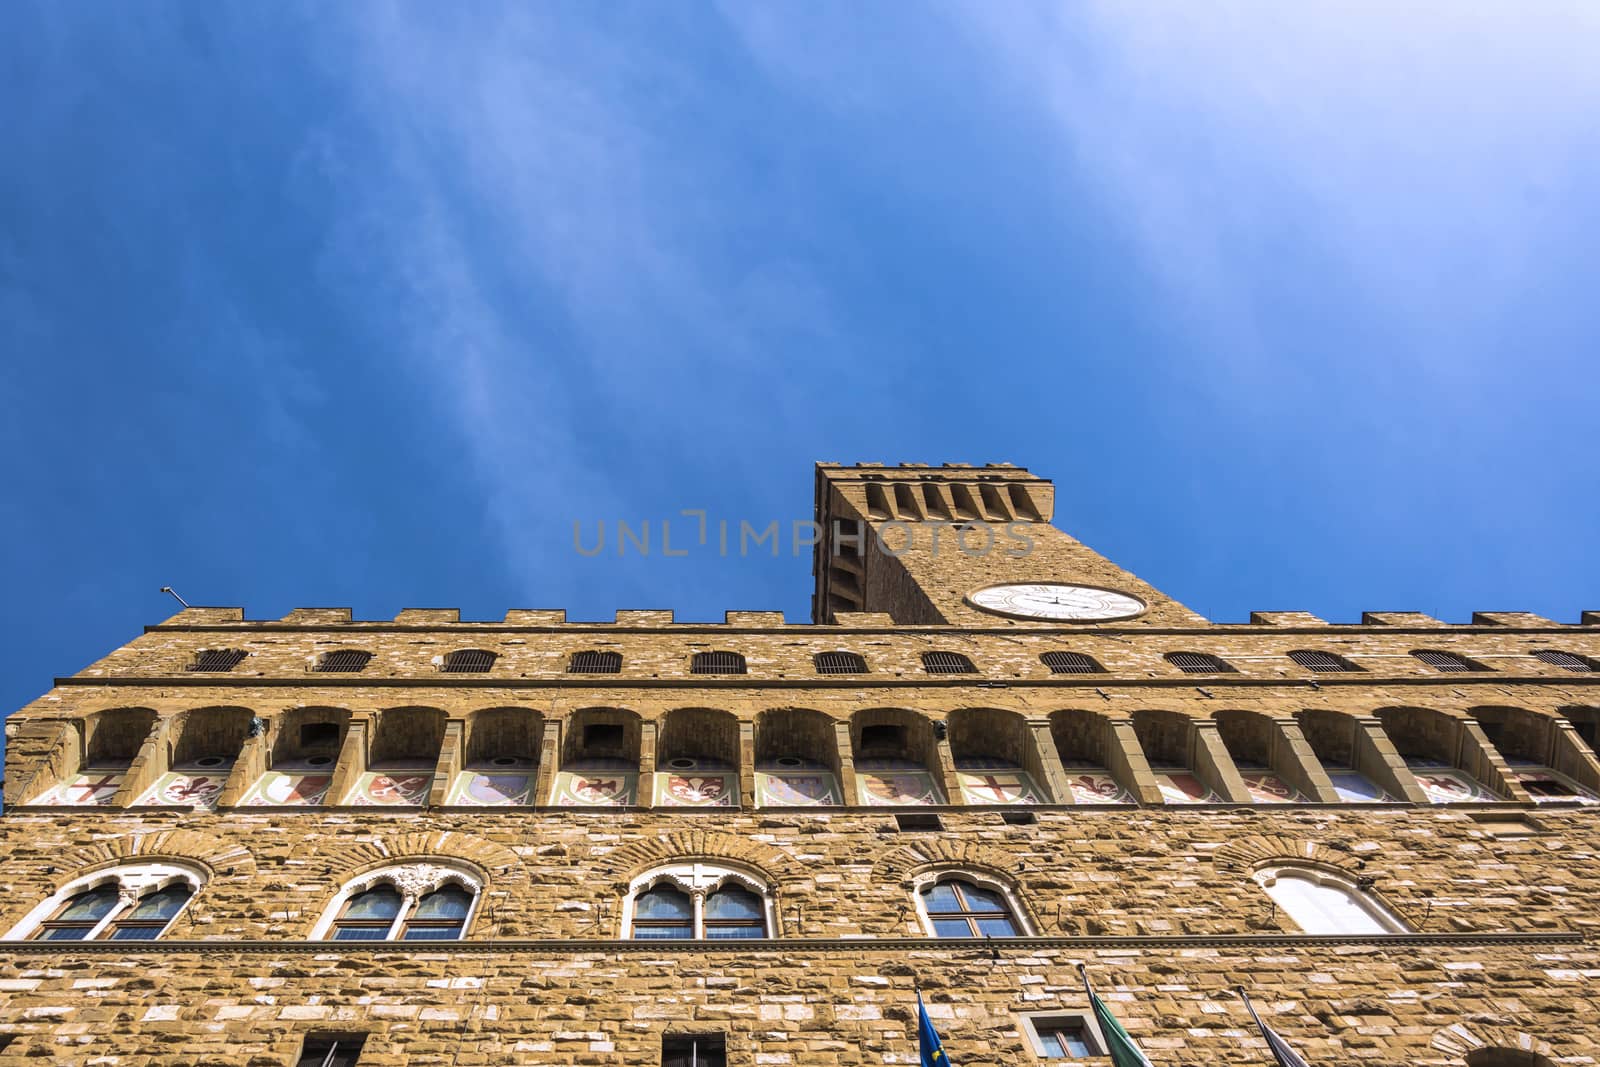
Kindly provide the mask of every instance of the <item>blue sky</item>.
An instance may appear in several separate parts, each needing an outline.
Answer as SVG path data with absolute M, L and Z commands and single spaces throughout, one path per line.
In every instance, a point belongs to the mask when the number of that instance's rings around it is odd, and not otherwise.
M 1299 609 L 1350 622 L 1363 610 L 1533 610 L 1566 622 L 1599 605 L 1595 344 L 1600 337 L 1600 10 L 1591 4 L 969 4 L 7 4 L 0 13 L 0 323 L 6 587 L 0 702 L 11 709 L 169 613 L 164 583 L 198 604 L 243 605 L 252 618 L 330 604 L 382 619 L 407 606 L 458 606 L 467 618 L 498 618 L 507 607 L 565 607 L 574 619 L 607 619 L 616 607 L 675 608 L 683 619 L 719 619 L 724 608 L 809 611 L 807 558 L 583 558 L 572 551 L 572 523 L 655 520 L 695 507 L 738 521 L 808 517 L 812 461 L 1014 461 L 1058 481 L 1058 524 L 1216 620 L 1241 622 L 1252 609 Z

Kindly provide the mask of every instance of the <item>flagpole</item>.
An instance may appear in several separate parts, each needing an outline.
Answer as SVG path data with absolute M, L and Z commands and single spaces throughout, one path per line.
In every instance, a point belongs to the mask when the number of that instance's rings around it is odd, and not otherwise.
M 1086 965 L 1081 961 L 1076 965 L 1084 984 L 1086 993 L 1093 999 L 1093 992 L 1090 986 Z
M 1235 992 L 1241 997 L 1248 1011 L 1259 1030 L 1261 1030 L 1264 1038 L 1266 1037 L 1265 1031 L 1263 1025 L 1250 1000 L 1245 990 L 1242 986 L 1234 986 Z

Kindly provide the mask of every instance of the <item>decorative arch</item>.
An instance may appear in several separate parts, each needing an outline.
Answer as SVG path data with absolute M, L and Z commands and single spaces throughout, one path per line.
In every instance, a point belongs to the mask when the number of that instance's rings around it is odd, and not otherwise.
M 172 859 L 196 864 L 205 870 L 208 878 L 219 872 L 248 877 L 255 873 L 256 866 L 253 854 L 237 841 L 194 830 L 175 829 L 146 834 L 134 834 L 115 838 L 74 849 L 58 857 L 58 865 L 66 872 L 81 873 L 134 860 Z
M 438 860 L 455 861 L 476 869 L 497 883 L 514 884 L 527 880 L 527 871 L 520 858 L 509 848 L 473 835 L 447 830 L 374 837 L 370 840 L 324 851 L 318 854 L 334 880 L 348 878 L 352 872 L 363 873 L 374 868 L 404 862 Z
M 1503 1063 L 1520 1067 L 1553 1067 L 1555 1052 L 1549 1043 L 1526 1032 L 1509 1027 L 1484 1025 L 1462 1022 L 1436 1032 L 1431 1042 L 1432 1047 L 1472 1067 L 1489 1067 L 1494 1062 L 1489 1056 L 1480 1056 L 1475 1060 L 1474 1055 L 1501 1050 L 1509 1056 Z
M 773 847 L 735 835 L 712 830 L 685 829 L 620 847 L 593 861 L 592 867 L 599 879 L 610 882 L 622 888 L 634 877 L 654 867 L 697 859 L 728 862 L 748 868 L 776 887 L 808 877 L 805 870 L 789 855 Z
M 949 742 L 957 773 L 957 780 L 967 804 L 1029 804 L 1048 803 L 1051 799 L 1039 784 L 1047 780 L 1041 756 L 1025 717 L 1016 711 L 990 707 L 964 707 L 953 710 L 947 717 Z
M 1378 708 L 1375 713 L 1392 744 L 1431 803 L 1502 800 L 1506 785 L 1497 754 L 1482 747 L 1467 727 L 1474 720 L 1465 713 L 1433 707 L 1403 705 Z M 1514 799 L 1528 799 L 1525 794 Z
M 1354 878 L 1359 870 L 1350 853 L 1336 847 L 1307 839 L 1268 835 L 1256 835 L 1232 841 L 1215 852 L 1216 866 L 1222 870 L 1252 871 L 1260 867 L 1276 863 L 1318 866 L 1334 870 Z
M 873 865 L 873 881 L 897 883 L 908 889 L 918 875 L 930 870 L 969 870 L 989 875 L 1015 888 L 1015 878 L 1010 872 L 1017 866 L 1018 859 L 1008 852 L 975 842 L 939 838 L 901 847 L 886 853 Z

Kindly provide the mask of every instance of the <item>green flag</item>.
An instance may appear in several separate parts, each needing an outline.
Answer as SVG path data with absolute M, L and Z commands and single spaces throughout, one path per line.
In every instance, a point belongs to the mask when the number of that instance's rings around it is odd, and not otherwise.
M 1154 1067 L 1151 1062 L 1138 1047 L 1109 1009 L 1093 991 L 1089 983 L 1086 966 L 1079 964 L 1079 968 L 1092 1009 L 1108 1047 L 1113 1067 Z

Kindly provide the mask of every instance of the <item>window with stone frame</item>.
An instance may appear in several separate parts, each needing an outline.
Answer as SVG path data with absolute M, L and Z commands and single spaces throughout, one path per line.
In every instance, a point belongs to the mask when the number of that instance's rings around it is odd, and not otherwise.
M 916 888 L 917 907 L 925 927 L 932 936 L 939 938 L 972 938 L 1020 936 L 1028 932 L 1020 917 L 1020 911 L 1008 888 L 989 878 L 964 871 L 945 871 L 919 879 Z
M 769 893 L 763 881 L 746 871 L 711 863 L 687 862 L 656 868 L 632 880 L 624 912 L 624 938 L 639 940 L 732 940 L 774 937 L 774 917 Z
M 1065 1012 L 1026 1013 L 1020 1017 L 1023 1031 L 1036 1056 L 1042 1059 L 1083 1060 L 1105 1055 L 1103 1038 L 1095 1021 L 1089 1013 Z
M 76 941 L 81 940 L 154 940 L 166 933 L 205 881 L 199 870 L 169 862 L 126 865 L 74 879 L 38 906 L 8 935 L 8 940 Z
M 461 940 L 473 919 L 481 895 L 482 881 L 475 873 L 457 865 L 432 862 L 418 862 L 387 867 L 366 873 L 346 884 L 330 905 L 312 935 L 312 940 L 374 941 Z
M 1292 865 L 1273 865 L 1257 871 L 1254 877 L 1275 904 L 1305 934 L 1352 935 L 1405 933 L 1408 929 L 1403 922 L 1352 880 L 1340 874 L 1318 868 Z
M 303 1043 L 301 1053 L 296 1062 L 296 1067 L 356 1067 L 367 1036 L 360 1033 L 319 1033 L 308 1034 Z
M 719 1033 L 701 1033 L 697 1034 L 663 1034 L 662 1044 L 661 1067 L 726 1067 L 726 1036 Z

